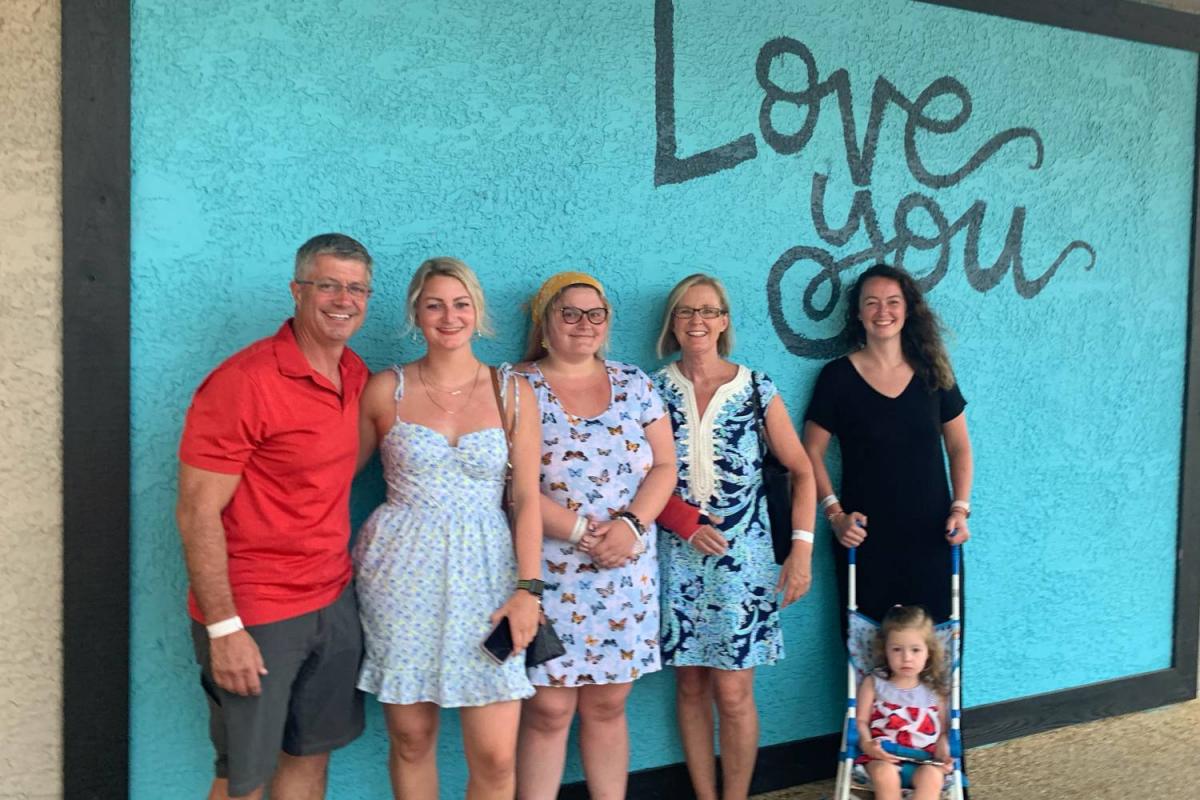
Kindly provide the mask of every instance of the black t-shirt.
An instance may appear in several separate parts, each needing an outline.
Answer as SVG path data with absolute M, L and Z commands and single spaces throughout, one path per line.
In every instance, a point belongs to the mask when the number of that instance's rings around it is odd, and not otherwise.
M 950 566 L 944 527 L 951 500 L 943 448 L 942 425 L 960 415 L 966 404 L 957 386 L 932 391 L 916 374 L 898 397 L 890 398 L 876 391 L 865 381 L 846 356 L 827 363 L 818 379 L 805 417 L 838 438 L 842 459 L 842 477 L 838 493 L 844 510 L 861 512 L 868 517 L 868 537 L 858 550 L 860 608 L 875 619 L 893 603 L 923 603 L 938 618 L 948 602 Z M 844 560 L 844 548 L 838 546 L 839 562 Z M 844 570 L 839 570 L 839 582 L 844 582 Z

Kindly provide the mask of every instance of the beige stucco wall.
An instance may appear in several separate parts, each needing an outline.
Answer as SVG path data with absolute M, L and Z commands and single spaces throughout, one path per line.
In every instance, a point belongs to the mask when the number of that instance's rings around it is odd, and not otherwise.
M 0 465 L 0 743 L 0 799 L 25 800 L 61 797 L 60 755 L 61 751 L 61 309 L 59 49 L 60 7 L 58 0 L 0 0 L 0 189 L 0 378 L 0 438 L 4 442 Z

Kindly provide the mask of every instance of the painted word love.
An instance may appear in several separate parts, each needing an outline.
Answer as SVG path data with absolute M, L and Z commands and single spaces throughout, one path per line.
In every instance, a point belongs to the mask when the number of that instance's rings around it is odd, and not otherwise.
M 1001 131 L 984 142 L 957 168 L 943 173 L 929 168 L 918 144 L 918 133 L 944 135 L 959 131 L 972 115 L 972 98 L 965 85 L 948 75 L 935 79 L 914 100 L 904 95 L 882 75 L 875 80 L 866 128 L 860 147 L 848 70 L 838 69 L 821 81 L 814 56 L 804 44 L 786 36 L 767 41 L 759 51 L 754 69 L 763 94 L 758 122 L 763 141 L 779 155 L 800 154 L 814 133 L 825 98 L 834 95 L 840 116 L 846 164 L 856 189 L 845 222 L 834 228 L 827 219 L 824 206 L 830 176 L 814 172 L 810 195 L 810 212 L 816 234 L 830 247 L 843 247 L 862 231 L 867 246 L 838 258 L 822 246 L 796 245 L 781 254 L 769 271 L 766 287 L 770 319 L 784 346 L 796 356 L 824 359 L 842 352 L 841 331 L 827 338 L 811 338 L 794 328 L 785 315 L 782 282 L 788 272 L 802 263 L 815 271 L 803 292 L 801 311 L 813 323 L 827 319 L 837 306 L 843 290 L 842 273 L 860 265 L 885 262 L 903 267 L 910 251 L 936 251 L 936 263 L 915 276 L 925 292 L 934 287 L 947 275 L 954 239 L 963 232 L 962 259 L 967 282 L 980 293 L 994 289 L 1011 270 L 1015 291 L 1025 300 L 1037 296 L 1074 251 L 1086 254 L 1085 270 L 1095 265 L 1095 250 L 1084 240 L 1071 241 L 1039 276 L 1029 277 L 1021 253 L 1027 209 L 1021 205 L 1013 208 L 1002 250 L 990 267 L 980 263 L 980 238 L 987 210 L 986 200 L 976 200 L 953 222 L 931 196 L 916 190 L 900 198 L 892 218 L 892 237 L 886 236 L 879 222 L 871 186 L 880 129 L 885 113 L 893 106 L 905 116 L 903 144 L 907 170 L 918 183 L 934 191 L 955 186 L 1006 146 L 1024 146 L 1031 151 L 1030 170 L 1040 169 L 1044 155 L 1043 139 L 1034 128 L 1016 127 Z M 753 133 L 702 152 L 679 158 L 675 132 L 673 9 L 671 0 L 657 0 L 655 21 L 657 142 L 654 178 L 656 186 L 683 183 L 732 168 L 759 155 Z M 798 88 L 781 86 L 772 78 L 772 68 L 786 59 L 799 59 L 804 84 Z M 778 131 L 771 118 L 774 108 L 792 105 L 792 118 L 803 120 L 795 131 Z M 946 119 L 930 113 L 931 106 L 945 107 L 948 99 L 958 110 Z

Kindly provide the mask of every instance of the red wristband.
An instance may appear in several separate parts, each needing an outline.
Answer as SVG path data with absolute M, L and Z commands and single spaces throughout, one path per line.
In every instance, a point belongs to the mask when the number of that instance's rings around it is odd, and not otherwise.
M 700 509 L 688 503 L 676 495 L 672 495 L 664 508 L 657 518 L 659 525 L 667 529 L 685 541 L 691 538 L 701 526 L 699 521 Z

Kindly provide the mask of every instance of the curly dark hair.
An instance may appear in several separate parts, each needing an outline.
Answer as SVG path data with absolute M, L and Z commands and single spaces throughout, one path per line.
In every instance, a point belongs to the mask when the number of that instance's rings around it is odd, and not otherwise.
M 859 317 L 859 302 L 863 285 L 872 278 L 885 278 L 896 281 L 901 288 L 906 308 L 906 318 L 901 333 L 902 354 L 930 391 L 951 388 L 956 382 L 942 338 L 943 324 L 926 302 L 920 289 L 911 275 L 902 269 L 883 264 L 876 264 L 863 272 L 851 286 L 847 296 L 847 321 L 844 335 L 851 349 L 861 349 L 866 343 L 865 329 Z

